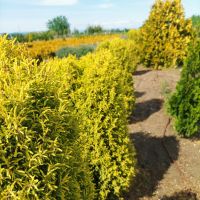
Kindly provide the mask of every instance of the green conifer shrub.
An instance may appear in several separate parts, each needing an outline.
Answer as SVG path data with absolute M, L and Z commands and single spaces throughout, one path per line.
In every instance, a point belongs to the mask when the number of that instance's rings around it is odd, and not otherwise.
M 172 67 L 181 66 L 186 56 L 187 52 L 187 48 L 191 38 L 191 32 L 192 24 L 190 19 L 188 20 L 185 19 L 184 12 L 183 8 L 181 4 L 181 0 L 156 0 L 154 4 L 150 13 L 149 17 L 141 28 L 141 36 L 142 40 L 141 45 L 141 63 L 147 67 L 151 67 L 155 69 L 159 69 L 165 67 L 165 68 Z
M 181 74 L 181 78 L 176 88 L 176 92 L 173 94 L 169 100 L 169 109 L 168 107 L 169 112 L 174 118 L 175 128 L 179 134 L 186 137 L 190 137 L 195 135 L 200 134 L 200 40 L 196 40 L 191 46 L 189 50 L 189 54 L 184 65 L 183 70 Z

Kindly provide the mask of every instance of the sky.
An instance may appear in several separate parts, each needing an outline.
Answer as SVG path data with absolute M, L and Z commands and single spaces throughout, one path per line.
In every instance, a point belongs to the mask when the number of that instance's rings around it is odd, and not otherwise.
M 149 12 L 155 0 L 0 0 L 0 33 L 22 32 L 41 31 L 47 30 L 47 25 L 48 20 L 61 15 L 66 16 L 71 26 L 72 31 L 75 28 L 81 30 L 85 29 L 89 25 L 100 25 L 107 29 L 112 28 L 139 28 L 148 17 Z M 181 0 L 184 7 L 186 17 L 190 17 L 195 14 L 196 15 L 200 15 L 200 0 Z

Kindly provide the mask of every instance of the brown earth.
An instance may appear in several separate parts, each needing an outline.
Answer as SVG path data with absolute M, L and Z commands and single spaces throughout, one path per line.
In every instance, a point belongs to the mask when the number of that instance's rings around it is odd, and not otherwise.
M 180 77 L 180 70 L 176 69 L 157 71 L 139 69 L 134 75 L 136 102 L 136 106 L 130 121 L 129 130 L 131 138 L 134 142 L 137 154 L 138 164 L 138 173 L 126 197 L 127 200 L 195 200 L 200 199 L 200 140 L 185 139 L 178 136 L 173 128 L 173 124 L 166 111 L 165 101 L 167 92 L 174 90 L 177 82 Z

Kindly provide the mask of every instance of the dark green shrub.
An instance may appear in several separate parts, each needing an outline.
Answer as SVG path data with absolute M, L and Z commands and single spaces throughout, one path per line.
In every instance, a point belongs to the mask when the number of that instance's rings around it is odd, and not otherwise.
M 195 135 L 200 134 L 200 39 L 191 45 L 188 57 L 185 63 L 183 70 L 181 74 L 181 78 L 176 88 L 176 91 L 169 100 L 169 112 L 174 118 L 175 123 L 175 127 L 178 133 L 183 136 L 188 137 Z
M 95 48 L 95 45 L 80 45 L 82 46 L 74 47 L 66 47 L 61 49 L 56 52 L 56 56 L 60 58 L 66 57 L 70 55 L 71 53 L 71 55 L 75 55 L 78 59 L 79 58 L 85 55 L 90 52 L 93 52 Z

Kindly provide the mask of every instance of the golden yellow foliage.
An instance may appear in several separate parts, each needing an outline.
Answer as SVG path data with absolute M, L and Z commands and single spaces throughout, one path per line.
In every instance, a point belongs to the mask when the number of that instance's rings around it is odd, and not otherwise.
M 101 43 L 97 48 L 97 52 L 98 51 L 102 49 L 107 49 L 112 53 L 113 57 L 113 59 L 117 59 L 118 65 L 120 67 L 122 67 L 122 70 L 126 70 L 131 73 L 133 73 L 136 69 L 136 67 L 138 63 L 137 47 L 135 42 L 132 40 L 126 40 L 118 38 L 117 38 L 110 41 L 106 41 Z
M 85 150 L 85 154 L 89 156 L 91 166 L 93 170 L 95 184 L 97 188 L 99 200 L 114 199 L 118 199 L 124 191 L 128 189 L 131 180 L 135 174 L 135 152 L 130 142 L 127 132 L 127 120 L 134 103 L 133 90 L 133 82 L 132 75 L 129 70 L 128 66 L 130 58 L 126 60 L 122 59 L 129 54 L 125 53 L 124 46 L 117 48 L 116 43 L 112 43 L 109 48 L 104 48 L 102 47 L 95 52 L 87 55 L 83 57 L 79 60 L 83 73 L 79 80 L 80 87 L 75 94 L 75 106 L 79 117 L 82 121 L 80 125 L 82 129 L 81 138 L 86 141 Z M 122 44 L 123 40 L 118 42 Z M 113 45 L 113 52 L 111 46 Z
M 128 41 L 117 40 L 108 44 L 108 48 L 101 47 L 96 51 L 78 59 L 71 55 L 63 59 L 52 59 L 38 64 L 35 59 L 26 58 L 23 53 L 22 47 L 9 40 L 0 37 L 0 86 L 1 90 L 0 97 L 0 148 L 1 152 L 0 157 L 1 162 L 0 175 L 0 199 L 22 200 L 39 199 L 75 199 L 80 200 L 85 199 L 94 200 L 119 199 L 128 188 L 131 180 L 135 174 L 135 151 L 130 141 L 127 130 L 128 117 L 135 101 L 133 94 L 132 64 L 131 51 L 126 48 L 131 46 Z
M 152 67 L 156 69 L 167 67 L 175 67 L 181 65 L 186 56 L 187 50 L 188 45 L 191 39 L 191 33 L 192 25 L 191 20 L 186 20 L 184 14 L 183 8 L 181 4 L 181 0 L 157 0 L 153 6 L 148 19 L 145 23 L 141 29 L 142 42 L 141 45 L 141 60 L 144 65 L 148 67 Z
M 30 56 L 33 58 L 40 58 L 38 57 L 44 58 L 48 58 L 58 50 L 63 47 L 72 46 L 78 46 L 86 44 L 97 44 L 103 41 L 108 40 L 119 37 L 119 35 L 115 34 L 109 34 L 107 35 L 96 35 L 90 36 L 74 37 L 62 39 L 56 39 L 48 41 L 37 41 L 26 43 L 27 48 Z
M 70 96 L 77 78 L 78 71 L 73 63 L 77 58 L 70 58 L 62 62 L 56 61 L 54 66 L 53 63 L 42 63 L 39 67 L 35 60 L 26 57 L 23 52 L 23 48 L 15 44 L 15 41 L 7 40 L 6 37 L 0 37 L 0 86 L 1 90 L 0 95 L 0 159 L 1 163 L 0 172 L 0 200 L 9 200 L 62 199 L 94 199 L 94 186 L 90 170 L 86 160 L 82 160 L 81 143 L 78 139 L 79 133 L 76 127 L 76 117 L 72 115 L 73 105 L 70 101 Z

